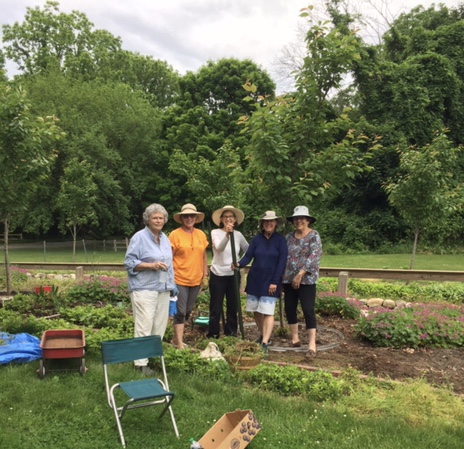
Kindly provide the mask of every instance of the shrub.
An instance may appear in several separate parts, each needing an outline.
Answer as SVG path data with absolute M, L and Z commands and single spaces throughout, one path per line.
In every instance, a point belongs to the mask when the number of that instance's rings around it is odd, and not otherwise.
M 389 310 L 383 310 L 378 313 L 370 313 L 359 319 L 356 329 L 359 336 L 368 340 L 378 346 L 388 346 L 398 348 L 407 347 L 411 348 L 428 347 L 436 347 L 447 348 L 460 347 L 464 345 L 464 308 L 452 305 L 436 304 L 417 304 L 408 308 Z
M 360 315 L 359 308 L 356 308 L 357 301 L 353 299 L 348 300 L 347 298 L 341 296 L 337 293 L 318 293 L 315 308 L 317 314 L 325 316 L 335 316 L 354 319 Z
M 87 303 L 91 303 L 95 304 L 100 303 L 104 304 L 120 302 L 129 302 L 129 295 L 127 291 L 127 283 L 116 277 L 102 276 L 88 280 L 84 280 L 69 288 L 66 292 L 63 305 L 73 306 Z

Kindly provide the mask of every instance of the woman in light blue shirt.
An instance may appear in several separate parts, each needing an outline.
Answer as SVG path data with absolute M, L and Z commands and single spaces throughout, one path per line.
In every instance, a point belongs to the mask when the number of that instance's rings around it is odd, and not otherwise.
M 171 244 L 168 238 L 161 230 L 168 219 L 168 214 L 165 208 L 155 203 L 147 207 L 143 214 L 143 220 L 146 227 L 134 234 L 130 241 L 125 258 L 124 263 L 128 276 L 128 287 L 130 294 L 134 319 L 134 337 L 153 335 L 160 335 L 162 339 L 168 324 L 170 292 L 175 289 Z M 135 360 L 135 367 L 147 375 L 155 374 L 148 367 L 148 359 Z

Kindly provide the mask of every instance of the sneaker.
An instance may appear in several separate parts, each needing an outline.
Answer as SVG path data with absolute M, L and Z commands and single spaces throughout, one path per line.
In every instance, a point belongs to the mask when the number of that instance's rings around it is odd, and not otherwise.
M 258 339 L 255 340 L 255 343 L 260 344 L 262 344 L 263 337 L 261 334 Z
M 147 366 L 136 366 L 136 370 L 140 371 L 144 376 L 150 377 L 154 377 L 155 375 L 155 371 L 152 370 L 152 369 Z
M 268 354 L 268 344 L 262 343 L 261 342 L 261 346 L 265 356 L 266 355 Z

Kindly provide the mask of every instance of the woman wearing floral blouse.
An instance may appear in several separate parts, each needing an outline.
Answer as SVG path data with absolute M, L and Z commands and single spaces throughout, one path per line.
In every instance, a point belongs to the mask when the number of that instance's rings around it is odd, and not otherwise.
M 309 215 L 308 208 L 304 206 L 296 206 L 293 215 L 286 218 L 293 223 L 295 230 L 286 235 L 288 254 L 285 272 L 283 279 L 285 311 L 291 334 L 291 343 L 293 347 L 301 346 L 298 334 L 297 306 L 300 301 L 302 309 L 309 341 L 306 358 L 316 357 L 316 332 L 317 324 L 315 310 L 316 286 L 319 275 L 319 265 L 322 254 L 322 245 L 318 232 L 309 226 L 317 220 Z

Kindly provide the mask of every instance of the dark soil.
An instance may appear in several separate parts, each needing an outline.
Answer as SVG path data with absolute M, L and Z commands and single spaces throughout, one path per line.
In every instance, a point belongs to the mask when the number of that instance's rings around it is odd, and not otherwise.
M 352 368 L 366 375 L 397 380 L 413 378 L 417 379 L 422 378 L 434 386 L 445 386 L 451 388 L 456 394 L 464 394 L 464 349 L 396 349 L 375 347 L 370 343 L 357 337 L 354 330 L 355 320 L 343 319 L 330 317 L 319 319 L 318 324 L 319 329 L 317 338 L 318 350 L 316 358 L 306 359 L 305 354 L 307 347 L 306 332 L 301 328 L 300 333 L 301 348 L 290 348 L 287 336 L 279 337 L 280 331 L 278 324 L 274 330 L 269 353 L 266 359 L 268 361 L 299 365 L 313 369 L 317 368 L 333 371 L 338 371 L 347 368 Z M 246 340 L 253 340 L 259 337 L 256 325 L 247 322 L 244 328 Z M 193 333 L 187 332 L 186 341 L 195 339 L 202 330 L 197 328 Z

